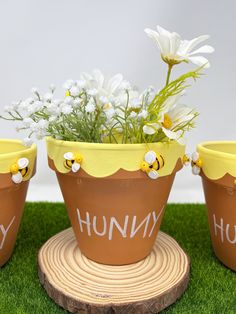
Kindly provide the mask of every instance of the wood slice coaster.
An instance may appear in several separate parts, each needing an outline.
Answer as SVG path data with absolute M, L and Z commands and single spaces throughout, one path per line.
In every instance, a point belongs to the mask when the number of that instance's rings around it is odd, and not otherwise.
M 134 264 L 122 266 L 111 266 L 99 264 L 88 259 L 80 252 L 73 232 L 70 228 L 54 236 L 45 243 L 40 250 L 38 258 L 39 268 L 39 277 L 42 284 L 51 298 L 57 303 L 65 309 L 73 313 L 94 314 L 111 314 L 115 313 L 126 314 L 157 313 L 176 301 L 184 292 L 187 287 L 189 279 L 190 262 L 188 257 L 175 240 L 163 232 L 159 232 L 155 245 L 151 254 L 143 260 Z

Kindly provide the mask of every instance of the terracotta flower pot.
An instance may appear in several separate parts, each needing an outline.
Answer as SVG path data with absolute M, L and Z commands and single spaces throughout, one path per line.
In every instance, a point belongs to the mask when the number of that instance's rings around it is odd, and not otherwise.
M 208 212 L 208 217 L 212 242 L 215 253 L 219 260 L 231 269 L 236 270 L 236 142 L 205 142 L 198 145 L 197 149 L 201 163 L 201 171 L 200 173 L 202 180 Z
M 21 219 L 25 202 L 29 181 L 35 172 L 36 156 L 36 146 L 26 147 L 19 140 L 8 140 L 2 139 L 0 142 L 0 267 L 6 263 L 11 256 L 14 248 Z
M 165 144 L 158 143 L 152 144 L 102 144 L 59 141 L 47 137 L 47 145 L 49 165 L 56 173 L 75 235 L 82 253 L 89 258 L 100 263 L 114 265 L 134 263 L 146 257 L 152 249 L 159 229 L 170 190 L 176 173 L 182 166 L 182 158 L 184 154 L 184 146 L 177 143 Z M 149 163 L 144 162 L 145 157 Z M 155 154 L 155 160 L 151 160 Z

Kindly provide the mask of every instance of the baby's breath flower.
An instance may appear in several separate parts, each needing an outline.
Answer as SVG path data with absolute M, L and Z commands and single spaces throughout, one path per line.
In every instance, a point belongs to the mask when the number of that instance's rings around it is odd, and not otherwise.
M 47 93 L 43 96 L 44 100 L 48 101 L 52 100 L 53 97 L 53 93 Z
M 63 85 L 63 87 L 65 90 L 69 90 L 72 86 L 74 83 L 75 82 L 71 79 L 67 80 Z
M 33 140 L 29 137 L 27 137 L 22 140 L 23 144 L 23 145 L 27 146 L 31 146 L 33 144 Z
M 135 99 L 131 99 L 130 104 L 130 108 L 140 108 L 142 105 L 141 100 L 138 98 L 133 98 Z
M 147 110 L 143 110 L 139 113 L 138 114 L 138 118 L 140 118 L 147 119 L 145 118 L 149 115 L 148 114 Z
M 104 104 L 108 103 L 109 101 L 109 100 L 106 96 L 102 95 L 99 97 L 100 102 Z
M 23 126 L 28 128 L 29 126 L 30 128 L 30 124 L 31 125 L 33 121 L 32 118 L 28 117 L 24 118 L 22 122 Z
M 136 118 L 137 117 L 137 113 L 133 111 L 132 111 L 129 116 L 131 117 L 129 118 Z
M 82 99 L 77 97 L 77 99 L 76 97 L 73 101 L 73 106 L 79 106 L 82 102 L 83 100 Z
M 88 95 L 93 96 L 94 96 L 98 94 L 98 90 L 96 89 L 91 89 L 87 91 Z
M 88 113 L 93 113 L 95 111 L 96 107 L 94 103 L 90 102 L 85 106 L 85 111 Z
M 82 89 L 83 87 L 84 89 L 86 85 L 86 81 L 84 80 L 77 80 L 76 83 L 77 86 Z
M 72 104 L 73 100 L 74 99 L 70 96 L 66 96 L 64 100 L 64 103 L 68 104 Z
M 53 94 L 54 92 L 56 88 L 57 87 L 53 84 L 50 84 L 49 89 L 50 89 Z
M 76 97 L 74 96 L 78 96 L 79 92 L 79 88 L 76 86 L 72 86 L 70 90 L 68 91 L 70 91 L 70 95 Z
M 70 114 L 72 111 L 73 110 L 71 106 L 67 104 L 64 104 L 61 109 L 62 113 L 66 115 Z
M 33 87 L 31 90 L 32 93 L 34 94 L 38 94 L 38 88 L 37 87 Z

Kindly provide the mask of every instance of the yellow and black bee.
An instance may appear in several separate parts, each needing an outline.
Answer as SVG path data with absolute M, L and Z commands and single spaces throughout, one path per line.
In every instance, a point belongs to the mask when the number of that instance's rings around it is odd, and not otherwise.
M 144 161 L 141 164 L 141 170 L 147 173 L 150 178 L 153 179 L 157 179 L 158 177 L 158 170 L 164 167 L 164 163 L 165 164 L 163 156 L 153 151 L 150 151 L 146 153 L 144 157 Z
M 24 177 L 26 177 L 29 171 L 28 164 L 29 166 L 29 160 L 26 158 L 20 158 L 18 161 L 11 166 L 10 171 L 12 175 L 12 178 L 13 182 L 17 184 L 22 182 Z
M 192 163 L 191 161 L 192 169 L 192 173 L 195 175 L 199 175 L 201 171 L 202 165 L 202 161 L 200 157 L 198 152 L 194 152 L 192 155 Z
M 64 154 L 65 161 L 64 162 L 64 166 L 68 169 L 72 170 L 73 172 L 77 172 L 80 168 L 82 160 L 83 159 L 81 154 L 76 153 L 68 152 Z

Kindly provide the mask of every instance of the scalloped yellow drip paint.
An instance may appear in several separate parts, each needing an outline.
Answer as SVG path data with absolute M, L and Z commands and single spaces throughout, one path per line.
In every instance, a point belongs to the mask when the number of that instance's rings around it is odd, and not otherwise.
M 197 150 L 200 156 L 202 163 L 202 170 L 206 177 L 210 179 L 215 180 L 222 178 L 224 175 L 229 174 L 234 177 L 236 177 L 236 141 L 213 141 L 211 142 L 205 142 L 201 143 L 197 146 Z
M 164 143 L 136 144 L 109 144 L 72 142 L 59 140 L 56 140 L 48 136 L 46 139 L 48 155 L 53 161 L 57 170 L 62 173 L 67 173 L 70 171 L 64 167 L 64 154 L 69 151 L 83 155 L 83 161 L 80 167 L 88 174 L 95 177 L 105 177 L 113 174 L 122 169 L 129 171 L 135 171 L 140 170 L 140 165 L 146 152 L 152 150 L 162 155 L 165 161 L 165 166 L 158 171 L 160 177 L 171 174 L 175 167 L 178 159 L 182 159 L 185 152 L 185 146 L 181 145 L 176 142 Z
M 2 174 L 6 173 L 10 173 L 12 169 L 11 170 L 12 165 L 16 164 L 17 160 L 21 158 L 27 158 L 29 161 L 29 171 L 26 177 L 23 178 L 24 182 L 30 179 L 32 175 L 34 168 L 36 157 L 37 149 L 35 144 L 34 144 L 30 147 L 28 147 L 24 146 L 20 140 L 19 140 L 0 139 L 0 173 Z

